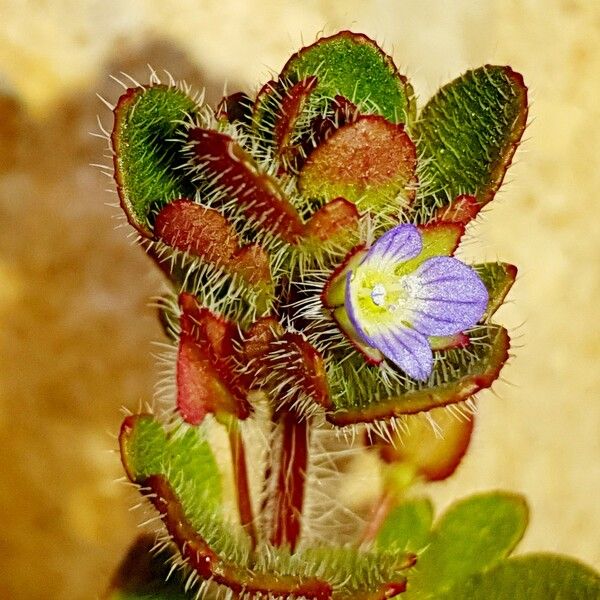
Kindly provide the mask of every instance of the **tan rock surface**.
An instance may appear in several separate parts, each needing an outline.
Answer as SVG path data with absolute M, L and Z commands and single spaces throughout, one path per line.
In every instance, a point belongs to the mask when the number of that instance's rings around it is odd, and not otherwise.
M 597 98 L 600 93 L 600 5 L 584 0 L 411 1 L 383 0 L 369 2 L 220 0 L 186 1 L 0 0 L 0 83 L 7 92 L 0 100 L 0 439 L 0 513 L 5 518 L 0 537 L 0 599 L 90 599 L 99 595 L 135 530 L 135 519 L 127 510 L 131 497 L 112 481 L 121 473 L 113 448 L 122 403 L 132 407 L 150 396 L 154 377 L 151 341 L 159 338 L 160 331 L 146 300 L 160 289 L 160 276 L 110 219 L 108 181 L 87 165 L 102 153 L 101 143 L 88 135 L 102 106 L 93 98 L 95 90 L 114 100 L 119 92 L 106 76 L 124 69 L 141 79 L 146 61 L 209 87 L 213 99 L 224 83 L 252 88 L 305 40 L 346 27 L 366 32 L 385 44 L 412 79 L 420 96 L 426 99 L 438 85 L 468 68 L 487 62 L 509 63 L 524 73 L 533 101 L 531 126 L 507 186 L 476 228 L 480 240 L 467 248 L 470 257 L 500 258 L 519 264 L 521 276 L 499 318 L 513 329 L 518 348 L 503 377 L 516 386 L 499 383 L 493 394 L 481 394 L 479 419 L 471 452 L 453 479 L 433 487 L 440 506 L 473 490 L 503 487 L 527 494 L 534 516 L 521 550 L 558 550 L 600 566 L 600 427 L 598 314 L 600 238 L 596 196 L 600 180 L 595 164 L 600 153 L 600 123 Z

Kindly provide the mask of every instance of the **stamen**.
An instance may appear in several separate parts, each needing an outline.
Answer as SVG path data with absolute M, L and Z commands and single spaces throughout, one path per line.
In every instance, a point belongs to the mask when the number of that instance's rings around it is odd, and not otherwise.
M 371 294 L 371 298 L 373 302 L 376 306 L 385 306 L 386 290 L 383 284 L 379 283 L 372 288 Z

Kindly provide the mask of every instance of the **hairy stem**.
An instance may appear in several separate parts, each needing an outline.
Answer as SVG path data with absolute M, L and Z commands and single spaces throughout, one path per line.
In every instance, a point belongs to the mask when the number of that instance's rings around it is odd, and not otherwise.
M 236 496 L 240 520 L 242 526 L 251 539 L 253 548 L 255 547 L 257 541 L 250 493 L 244 441 L 237 420 L 231 419 L 227 427 L 228 431 L 236 492 Z
M 289 546 L 291 552 L 295 550 L 300 534 L 308 458 L 308 448 L 310 432 L 310 426 L 308 420 L 291 411 L 286 411 L 281 417 L 283 436 L 275 504 L 274 518 L 271 541 L 274 546 Z

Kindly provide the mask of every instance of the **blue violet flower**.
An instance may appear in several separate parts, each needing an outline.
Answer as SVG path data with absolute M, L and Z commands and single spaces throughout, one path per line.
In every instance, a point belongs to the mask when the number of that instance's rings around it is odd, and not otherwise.
M 363 256 L 359 264 L 347 272 L 345 283 L 345 310 L 355 331 L 365 344 L 377 350 L 413 378 L 422 381 L 428 380 L 433 368 L 433 354 L 427 336 L 451 336 L 464 331 L 476 324 L 484 314 L 488 301 L 487 289 L 475 271 L 454 257 L 448 256 L 435 256 L 423 261 L 415 260 L 423 250 L 422 234 L 412 224 L 402 224 L 385 233 Z

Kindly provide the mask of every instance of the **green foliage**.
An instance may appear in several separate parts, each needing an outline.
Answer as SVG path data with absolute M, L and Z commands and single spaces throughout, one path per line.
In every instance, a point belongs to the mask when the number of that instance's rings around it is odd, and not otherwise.
M 122 459 L 131 481 L 143 485 L 151 475 L 162 475 L 170 485 L 182 508 L 184 515 L 194 529 L 218 551 L 237 560 L 243 560 L 248 551 L 248 545 L 237 527 L 225 523 L 221 512 L 222 498 L 221 475 L 210 445 L 206 438 L 205 427 L 191 427 L 183 425 L 168 434 L 158 420 L 151 415 L 140 415 L 124 421 L 120 438 Z
M 295 82 L 308 76 L 316 75 L 319 79 L 314 95 L 332 98 L 339 94 L 356 104 L 370 106 L 373 114 L 380 114 L 393 123 L 405 123 L 414 116 L 413 91 L 406 78 L 399 74 L 391 58 L 384 53 L 372 40 L 363 35 L 345 31 L 328 38 L 322 38 L 313 45 L 301 50 L 288 61 L 281 74 L 283 78 Z
M 179 89 L 160 85 L 142 87 L 129 90 L 120 100 L 115 109 L 115 126 L 112 136 L 112 142 L 115 154 L 115 174 L 122 206 L 131 224 L 143 235 L 149 237 L 152 226 L 152 212 L 169 201 L 194 193 L 191 183 L 182 171 L 176 169 L 183 161 L 181 142 L 176 140 L 181 130 L 181 123 L 196 111 L 197 107 L 194 101 Z
M 404 501 L 391 511 L 378 533 L 376 540 L 377 547 L 389 551 L 396 549 L 400 549 L 416 553 L 421 553 L 428 543 L 433 517 L 433 507 L 429 499 L 423 498 Z
M 590 568 L 570 558 L 549 554 L 530 554 L 501 561 L 488 571 L 475 573 L 466 579 L 459 582 L 435 598 L 441 600 L 597 600 L 600 596 L 600 576 Z
M 487 203 L 497 190 L 511 161 L 526 124 L 527 112 L 527 90 L 520 75 L 508 67 L 487 65 L 468 72 L 440 89 L 422 110 L 414 130 L 420 161 L 419 176 L 424 185 L 420 193 L 420 208 L 426 216 L 432 207 L 444 205 L 461 194 L 474 194 L 481 205 Z
M 125 421 L 121 435 L 121 444 L 123 460 L 131 480 L 144 486 L 151 475 L 163 475 L 173 490 L 187 522 L 208 542 L 210 547 L 225 561 L 230 561 L 235 571 L 236 576 L 249 580 L 251 571 L 259 576 L 273 572 L 286 577 L 297 577 L 300 581 L 310 578 L 323 578 L 340 590 L 336 598 L 349 600 L 368 580 L 377 586 L 402 578 L 402 573 L 411 563 L 406 554 L 398 549 L 391 553 L 384 549 L 367 553 L 356 550 L 320 547 L 305 549 L 292 555 L 285 549 L 278 550 L 274 548 L 257 558 L 251 558 L 248 540 L 244 538 L 236 525 L 225 522 L 221 513 L 220 474 L 202 428 L 184 427 L 168 434 L 152 415 L 141 415 Z M 167 522 L 167 527 L 181 528 L 181 522 L 171 523 Z
M 522 537 L 528 522 L 528 509 L 523 497 L 502 492 L 492 492 L 469 497 L 456 503 L 446 511 L 435 525 L 431 533 L 426 550 L 419 557 L 418 565 L 409 581 L 406 599 L 433 597 L 472 574 L 486 569 L 510 554 Z
M 510 290 L 516 278 L 517 271 L 516 267 L 507 263 L 486 263 L 473 265 L 473 268 L 478 274 L 486 286 L 489 296 L 488 306 L 482 320 L 487 322 L 500 306 Z
M 167 434 L 159 422 L 152 415 L 141 415 L 134 418 L 130 431 L 126 436 L 124 461 L 133 480 L 140 483 L 152 475 L 161 475 L 169 478 L 173 475 L 178 474 L 171 482 L 177 496 L 188 501 L 185 512 L 187 517 L 197 528 L 201 528 L 207 512 L 219 510 L 221 503 L 221 479 L 217 464 L 202 428 L 188 427 L 182 424 L 180 429 Z
M 328 364 L 331 396 L 336 410 L 328 417 L 333 423 L 342 425 L 354 422 L 369 421 L 422 411 L 464 400 L 487 383 L 494 380 L 507 357 L 509 344 L 508 335 L 504 328 L 496 325 L 477 326 L 468 333 L 472 343 L 467 348 L 456 348 L 441 352 L 428 381 L 423 384 L 391 372 L 389 379 L 381 377 L 376 367 L 366 364 L 360 355 L 356 352 L 345 360 Z

